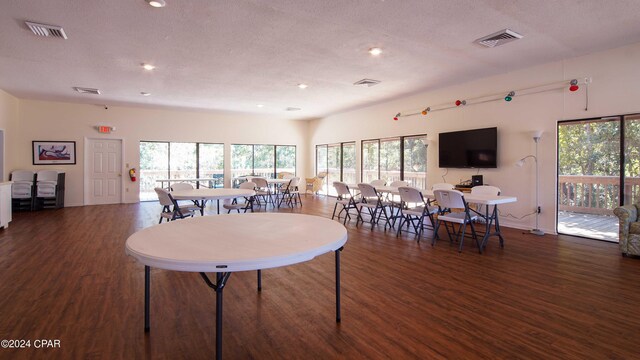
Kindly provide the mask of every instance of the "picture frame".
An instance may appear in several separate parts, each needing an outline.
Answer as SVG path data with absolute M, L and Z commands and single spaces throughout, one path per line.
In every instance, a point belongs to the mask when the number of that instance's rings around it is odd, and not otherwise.
M 76 141 L 32 141 L 32 153 L 33 165 L 76 165 Z

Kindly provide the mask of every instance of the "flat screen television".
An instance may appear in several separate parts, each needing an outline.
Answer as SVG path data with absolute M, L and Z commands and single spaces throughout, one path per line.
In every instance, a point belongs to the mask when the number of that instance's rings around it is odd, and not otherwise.
M 439 168 L 497 168 L 497 127 L 491 128 L 486 128 L 452 132 L 439 133 Z

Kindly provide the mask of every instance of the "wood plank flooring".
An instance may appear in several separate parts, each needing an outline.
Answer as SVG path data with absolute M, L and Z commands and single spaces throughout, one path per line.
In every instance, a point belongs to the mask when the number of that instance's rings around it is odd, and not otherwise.
M 622 258 L 616 244 L 564 236 L 531 236 L 518 230 L 503 228 L 506 239 L 503 250 L 493 238 L 481 256 L 469 240 L 461 253 L 444 239 L 432 247 L 427 239 L 418 244 L 410 233 L 396 239 L 395 233 L 363 226 L 356 228 L 355 221 L 347 224 L 349 239 L 342 254 L 342 323 L 335 324 L 334 281 L 334 255 L 329 253 L 310 262 L 263 272 L 263 292 L 257 293 L 255 272 L 233 273 L 225 290 L 224 353 L 226 359 L 561 359 L 639 359 L 640 319 L 640 259 Z M 215 293 L 204 284 L 198 274 L 153 269 L 151 288 L 151 332 L 143 333 L 143 266 L 124 254 L 125 239 L 134 231 L 157 223 L 160 206 L 156 203 L 80 207 L 16 214 L 8 229 L 0 230 L 0 339 L 31 339 L 30 349 L 0 349 L 0 359 L 211 359 L 215 353 Z M 307 196 L 303 208 L 281 210 L 331 217 L 333 199 Z M 34 339 L 60 339 L 61 349 L 34 349 Z

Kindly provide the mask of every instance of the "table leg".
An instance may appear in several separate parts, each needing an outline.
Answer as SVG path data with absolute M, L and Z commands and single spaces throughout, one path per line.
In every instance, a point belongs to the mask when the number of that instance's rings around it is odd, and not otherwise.
M 144 306 L 145 310 L 144 319 L 144 331 L 149 333 L 150 329 L 149 313 L 150 303 L 150 268 L 149 266 L 145 266 L 145 302 Z
M 230 272 L 222 273 L 220 272 L 216 273 L 216 284 L 212 283 L 205 273 L 201 272 L 200 274 L 203 279 L 208 286 L 216 291 L 216 359 L 222 359 L 222 332 L 223 310 L 223 290 L 231 274 Z
M 488 242 L 489 237 L 494 235 L 499 237 L 500 245 L 502 247 L 504 247 L 504 239 L 501 234 L 497 210 L 497 205 L 495 205 L 490 216 L 489 213 L 489 205 L 486 205 L 486 227 L 485 234 L 481 243 L 481 247 L 484 249 Z M 495 232 L 491 233 L 491 228 L 493 224 Z
M 500 244 L 500 245 L 503 249 L 504 245 L 504 240 L 500 230 L 498 214 L 497 213 L 497 206 L 498 205 L 494 206 L 495 227 L 495 231 L 499 238 Z
M 216 275 L 216 282 L 217 286 L 216 291 L 216 359 L 222 359 L 222 339 L 223 301 L 223 286 L 220 286 L 222 280 L 223 274 L 218 272 Z
M 335 257 L 336 279 L 336 322 L 339 323 L 341 322 L 341 315 L 340 292 L 340 253 L 343 249 L 343 247 L 342 247 L 335 251 Z
M 257 282 L 258 286 L 257 290 L 260 291 L 262 290 L 261 273 L 261 270 L 257 270 Z
M 217 213 L 219 216 L 220 212 L 220 201 L 218 198 L 217 203 Z

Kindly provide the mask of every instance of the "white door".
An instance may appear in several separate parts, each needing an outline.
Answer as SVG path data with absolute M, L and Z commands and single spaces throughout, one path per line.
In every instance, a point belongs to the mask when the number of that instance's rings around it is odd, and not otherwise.
M 88 139 L 88 178 L 87 204 L 110 204 L 121 203 L 122 173 L 122 140 L 115 140 Z

